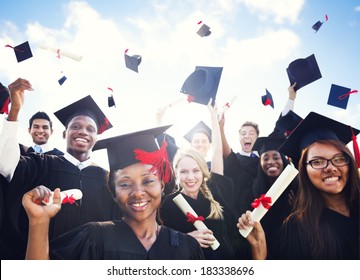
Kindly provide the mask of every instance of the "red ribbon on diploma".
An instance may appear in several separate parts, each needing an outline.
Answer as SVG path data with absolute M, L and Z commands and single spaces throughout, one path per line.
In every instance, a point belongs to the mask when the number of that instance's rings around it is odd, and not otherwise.
M 73 194 L 69 197 L 67 194 L 66 195 L 62 201 L 62 204 L 68 203 L 70 204 L 74 204 L 74 203 L 76 204 L 75 200 L 76 202 L 76 200 L 73 196 Z
M 198 216 L 196 217 L 189 212 L 186 213 L 187 220 L 185 221 L 193 223 L 196 221 L 204 221 L 204 218 L 202 216 Z
M 260 204 L 260 203 L 262 204 L 264 208 L 268 209 L 272 208 L 271 207 L 272 200 L 271 197 L 266 197 L 265 194 L 263 194 L 259 197 L 261 198 L 256 198 L 252 204 L 251 202 L 251 206 L 254 208 L 257 208 Z

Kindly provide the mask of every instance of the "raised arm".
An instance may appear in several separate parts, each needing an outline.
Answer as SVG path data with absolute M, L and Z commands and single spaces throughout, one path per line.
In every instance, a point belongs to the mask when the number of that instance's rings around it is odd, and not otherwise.
M 7 118 L 7 122 L 5 119 L 0 135 L 0 173 L 9 181 L 10 181 L 14 173 L 20 157 L 20 154 L 17 137 L 17 122 L 19 113 L 22 106 L 24 102 L 24 90 L 33 90 L 31 84 L 27 80 L 19 78 L 8 86 L 9 88 L 11 104 L 10 110 Z
M 218 120 L 218 111 L 216 105 L 214 105 L 214 108 L 211 104 L 212 100 L 211 98 L 207 106 L 210 113 L 211 120 L 212 126 L 212 151 L 213 149 L 211 164 L 211 171 L 218 174 L 223 175 L 224 171 L 224 169 L 222 145 L 219 121 Z
M 49 225 L 51 218 L 55 216 L 61 209 L 60 188 L 55 190 L 53 196 L 53 204 L 43 206 L 42 201 L 46 201 L 51 194 L 51 191 L 47 188 L 43 186 L 39 186 L 23 195 L 22 203 L 29 218 L 29 228 L 27 249 L 25 258 L 33 260 L 49 260 Z
M 295 92 L 296 81 L 295 83 L 288 87 L 288 89 L 289 97 L 285 106 L 282 112 L 281 111 L 281 116 L 285 116 L 289 111 L 294 109 L 294 104 L 296 97 L 296 90 Z
M 219 121 L 219 125 L 221 138 L 223 154 L 223 158 L 227 158 L 230 154 L 231 152 L 231 148 L 226 138 L 225 133 L 225 127 L 224 129 L 225 123 L 225 118 L 223 112 L 220 116 Z

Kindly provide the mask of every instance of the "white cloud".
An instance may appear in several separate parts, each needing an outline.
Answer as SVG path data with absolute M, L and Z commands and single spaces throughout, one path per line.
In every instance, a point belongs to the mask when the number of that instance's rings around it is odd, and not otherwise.
M 251 12 L 257 15 L 261 19 L 265 20 L 270 17 L 274 17 L 275 22 L 279 23 L 283 23 L 285 21 L 289 21 L 292 23 L 296 22 L 299 14 L 304 4 L 304 0 L 290 0 L 292 1 L 286 0 L 238 0 L 247 6 Z
M 360 6 L 356 6 L 354 9 L 355 11 L 360 12 Z

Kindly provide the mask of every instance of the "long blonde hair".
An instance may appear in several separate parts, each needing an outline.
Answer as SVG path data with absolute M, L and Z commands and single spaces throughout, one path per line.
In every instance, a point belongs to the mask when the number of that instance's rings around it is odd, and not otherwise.
M 178 149 L 174 157 L 173 164 L 174 171 L 176 178 L 177 186 L 181 186 L 178 177 L 178 165 L 179 161 L 185 157 L 191 158 L 197 162 L 203 175 L 203 180 L 200 187 L 200 191 L 206 199 L 210 201 L 210 215 L 206 218 L 213 219 L 223 219 L 223 208 L 218 201 L 215 200 L 210 190 L 207 185 L 207 183 L 211 177 L 208 166 L 204 158 L 198 151 L 191 147 L 183 149 Z

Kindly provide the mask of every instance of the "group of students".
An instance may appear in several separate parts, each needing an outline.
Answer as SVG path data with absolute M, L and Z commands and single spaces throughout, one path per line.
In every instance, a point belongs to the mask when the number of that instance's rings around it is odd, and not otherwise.
M 66 150 L 63 155 L 48 155 L 36 153 L 20 154 L 16 133 L 17 118 L 24 99 L 24 91 L 33 89 L 27 80 L 19 79 L 9 85 L 11 108 L 3 126 L 0 147 L 0 172 L 7 182 L 1 186 L 4 199 L 3 218 L 1 233 L 9 240 L 3 240 L 17 258 L 36 259 L 259 259 L 359 259 L 359 213 L 360 181 L 355 158 L 346 145 L 353 136 L 349 127 L 317 114 L 309 114 L 289 136 L 277 126 L 272 134 L 267 137 L 259 137 L 257 125 L 249 122 L 244 124 L 240 130 L 240 141 L 243 145 L 243 152 L 236 154 L 228 145 L 224 131 L 225 120 L 223 114 L 219 121 L 217 107 L 211 105 L 212 99 L 207 105 L 211 118 L 211 137 L 202 131 L 212 145 L 212 156 L 210 164 L 206 162 L 205 155 L 194 148 L 179 148 L 164 135 L 169 125 L 96 141 L 97 134 L 110 127 L 110 123 L 90 97 L 84 98 L 55 113 L 65 127 Z M 250 209 L 252 201 L 266 192 L 289 163 L 289 156 L 299 170 L 298 176 L 270 209 L 261 222 L 252 221 Z M 91 151 L 107 148 L 110 173 L 91 162 Z M 62 203 L 60 190 L 79 188 L 83 194 L 81 200 L 66 204 Z M 184 214 L 172 199 L 179 195 L 183 196 L 198 216 Z M 291 107 L 295 93 L 293 84 L 289 89 L 289 102 L 280 116 L 279 121 L 292 114 Z M 239 229 L 246 229 L 249 225 L 255 227 L 245 240 L 239 233 Z M 198 230 L 195 226 L 196 221 L 202 221 L 207 228 Z M 211 249 L 216 240 L 221 244 L 216 250 Z M 254 157 L 253 148 L 257 150 Z

